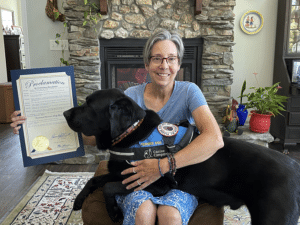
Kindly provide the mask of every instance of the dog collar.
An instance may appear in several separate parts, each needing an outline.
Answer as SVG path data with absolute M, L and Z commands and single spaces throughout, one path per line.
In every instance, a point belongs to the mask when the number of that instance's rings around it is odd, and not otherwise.
M 131 126 L 123 133 L 114 139 L 112 141 L 112 146 L 116 145 L 118 143 L 131 133 L 135 130 L 140 126 L 144 119 L 144 118 L 142 119 L 137 121 Z

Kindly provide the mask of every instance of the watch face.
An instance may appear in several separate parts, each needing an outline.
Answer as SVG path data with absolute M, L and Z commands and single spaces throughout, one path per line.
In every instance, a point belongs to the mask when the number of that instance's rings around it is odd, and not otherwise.
M 177 126 L 173 124 L 167 123 L 163 123 L 158 126 L 158 130 L 161 135 L 168 137 L 174 136 L 178 133 L 179 129 L 178 126 Z

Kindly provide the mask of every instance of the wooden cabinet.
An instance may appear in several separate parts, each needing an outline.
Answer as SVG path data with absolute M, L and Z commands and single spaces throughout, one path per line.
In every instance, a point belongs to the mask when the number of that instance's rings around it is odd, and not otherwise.
M 9 83 L 11 80 L 10 70 L 22 69 L 21 68 L 20 63 L 20 54 L 19 35 L 4 35 L 5 54 L 6 59 L 7 73 L 7 78 Z
M 8 83 L 0 83 L 0 123 L 10 123 L 11 121 L 11 115 L 15 110 L 13 96 L 12 84 L 10 82 Z
M 287 111 L 281 113 L 285 116 L 279 115 L 271 118 L 271 123 L 270 132 L 275 138 L 279 138 L 284 145 L 300 143 L 300 88 L 296 82 L 297 81 L 293 75 L 293 62 L 296 60 L 300 60 L 300 0 L 279 0 L 278 4 L 277 29 L 276 34 L 276 43 L 274 65 L 273 83 L 280 82 L 281 89 L 277 93 L 289 97 L 288 102 L 284 104 Z

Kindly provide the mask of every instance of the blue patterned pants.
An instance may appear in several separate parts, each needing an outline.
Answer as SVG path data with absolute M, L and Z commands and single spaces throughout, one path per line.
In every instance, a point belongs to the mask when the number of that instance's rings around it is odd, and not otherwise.
M 124 218 L 123 225 L 131 225 L 135 224 L 135 216 L 138 209 L 141 204 L 147 200 L 151 200 L 154 204 L 172 206 L 176 208 L 180 213 L 183 225 L 187 225 L 189 220 L 196 208 L 198 204 L 197 198 L 194 196 L 185 192 L 175 189 L 173 189 L 163 196 L 155 197 L 150 193 L 144 190 L 132 192 L 133 193 L 123 196 L 116 195 L 116 199 L 117 203 L 123 213 Z

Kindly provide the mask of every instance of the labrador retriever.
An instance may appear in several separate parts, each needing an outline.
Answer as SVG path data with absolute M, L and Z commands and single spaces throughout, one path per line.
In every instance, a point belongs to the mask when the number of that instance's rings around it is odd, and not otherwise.
M 174 177 L 168 173 L 145 189 L 156 196 L 162 195 L 172 188 L 176 188 L 199 197 L 199 201 L 203 201 L 216 206 L 229 205 L 233 210 L 237 209 L 242 205 L 246 205 L 250 213 L 252 225 L 296 225 L 299 218 L 300 190 L 300 164 L 288 156 L 268 148 L 234 139 L 224 137 L 224 147 L 220 149 L 209 159 L 201 163 L 178 169 Z M 82 106 L 76 107 L 63 113 L 71 129 L 89 136 L 95 135 L 98 149 L 111 149 L 113 139 L 124 132 L 137 121 L 143 120 L 139 127 L 117 144 L 118 149 L 127 148 L 146 137 L 162 122 L 159 116 L 151 110 L 144 111 L 131 99 L 118 89 L 96 91 L 88 97 Z M 74 210 L 79 210 L 82 206 L 84 199 L 99 187 L 103 187 L 108 213 L 113 220 L 118 220 L 121 216 L 114 199 L 115 194 L 128 194 L 134 190 L 127 190 L 120 182 L 127 177 L 120 174 L 124 169 L 131 167 L 125 160 L 110 160 L 108 164 L 109 174 L 92 178 L 77 197 L 74 204 Z

